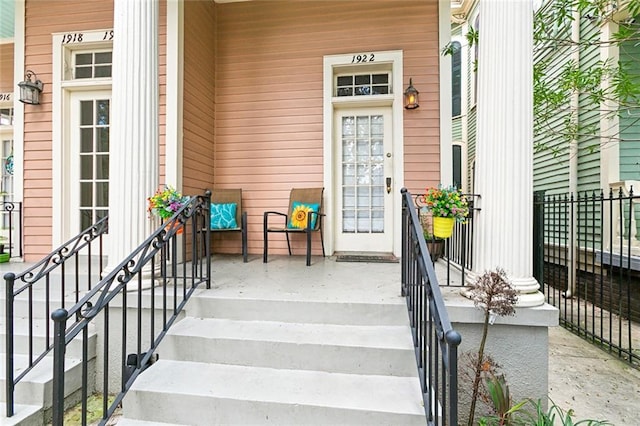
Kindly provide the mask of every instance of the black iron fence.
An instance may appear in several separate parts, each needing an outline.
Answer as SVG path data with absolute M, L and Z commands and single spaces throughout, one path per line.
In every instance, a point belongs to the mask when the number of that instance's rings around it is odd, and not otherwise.
M 402 223 L 402 295 L 406 297 L 413 337 L 426 415 L 429 425 L 458 425 L 458 408 L 457 351 L 462 337 L 451 326 L 423 234 L 423 230 L 413 197 L 404 187 L 401 191 L 403 216 Z
M 562 195 L 545 195 L 541 193 L 534 194 L 534 272 L 538 280 L 543 283 L 547 302 L 560 309 L 560 323 L 566 328 L 635 365 L 640 367 L 640 243 L 637 232 L 640 215 L 637 206 L 640 196 L 634 194 L 633 189 L 620 186 L 605 193 L 603 191 Z
M 156 358 L 155 350 L 171 325 L 175 322 L 190 297 L 199 285 L 204 284 L 209 288 L 211 271 L 210 258 L 209 210 L 210 200 L 208 196 L 198 196 L 193 198 L 170 219 L 166 222 L 115 268 L 103 278 L 77 303 L 68 309 L 57 309 L 51 316 L 54 322 L 54 364 L 52 421 L 54 425 L 63 424 L 65 389 L 65 354 L 67 346 L 78 337 L 82 342 L 82 387 L 82 424 L 86 424 L 88 392 L 91 388 L 89 365 L 92 361 L 88 348 L 91 324 L 100 328 L 98 347 L 103 348 L 104 353 L 97 361 L 96 371 L 102 372 L 102 377 L 98 379 L 98 394 L 102 395 L 102 425 L 111 417 L 139 374 L 152 365 Z M 112 400 L 107 397 L 116 388 Z M 183 238 L 177 238 L 181 233 Z
M 103 238 L 108 230 L 108 219 L 105 218 L 62 245 L 40 261 L 25 271 L 17 275 L 11 272 L 4 275 L 6 285 L 5 308 L 5 371 L 6 415 L 10 418 L 14 413 L 14 394 L 16 385 L 51 351 L 53 343 L 53 331 L 49 317 L 55 309 L 76 303 L 84 292 L 90 290 L 92 281 L 103 268 Z M 23 332 L 26 339 L 27 354 L 26 365 L 15 366 L 15 312 L 17 307 L 21 314 L 20 325 L 27 328 Z
M 8 258 L 22 257 L 23 253 L 23 219 L 22 202 L 3 201 L 0 213 L 0 257 L 4 254 L 8 254 Z

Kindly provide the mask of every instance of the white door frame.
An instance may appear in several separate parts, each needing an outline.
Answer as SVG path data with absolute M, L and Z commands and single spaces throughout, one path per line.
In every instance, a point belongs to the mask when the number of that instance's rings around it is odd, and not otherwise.
M 400 49 L 396 51 L 364 52 L 357 52 L 346 54 L 325 56 L 323 68 L 323 154 L 324 162 L 323 167 L 325 194 L 324 203 L 324 211 L 327 215 L 324 222 L 325 249 L 329 255 L 334 253 L 335 206 L 334 197 L 334 186 L 335 182 L 333 161 L 334 157 L 334 109 L 343 106 L 355 107 L 364 106 L 392 106 L 393 149 L 392 158 L 394 159 L 392 180 L 393 208 L 391 214 L 393 218 L 393 255 L 400 256 L 401 249 L 401 198 L 400 189 L 404 186 L 403 113 L 403 53 Z M 391 70 L 391 90 L 389 95 L 378 95 L 370 97 L 334 97 L 334 75 L 340 71 L 358 72 L 359 68 L 370 70 Z M 356 58 L 365 56 L 373 59 L 359 64 Z

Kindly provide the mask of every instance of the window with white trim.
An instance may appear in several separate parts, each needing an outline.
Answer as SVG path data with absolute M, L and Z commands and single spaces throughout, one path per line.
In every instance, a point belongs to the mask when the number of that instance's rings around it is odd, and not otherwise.
M 390 88 L 390 73 L 368 73 L 364 74 L 337 75 L 335 83 L 335 96 L 339 97 L 352 96 L 386 95 L 391 93 Z

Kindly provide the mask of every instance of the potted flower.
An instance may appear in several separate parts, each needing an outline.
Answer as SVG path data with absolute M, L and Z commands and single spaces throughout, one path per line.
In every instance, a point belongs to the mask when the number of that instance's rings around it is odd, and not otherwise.
M 171 186 L 165 185 L 163 189 L 158 189 L 153 196 L 148 197 L 148 212 L 160 218 L 164 221 L 170 218 L 189 201 L 189 197 L 184 196 L 174 188 Z
M 445 187 L 441 186 L 437 188 L 428 188 L 424 198 L 424 202 L 426 206 L 431 212 L 433 216 L 433 233 L 435 237 L 444 238 L 450 238 L 455 221 L 465 223 L 469 212 L 468 203 L 466 197 L 454 186 Z

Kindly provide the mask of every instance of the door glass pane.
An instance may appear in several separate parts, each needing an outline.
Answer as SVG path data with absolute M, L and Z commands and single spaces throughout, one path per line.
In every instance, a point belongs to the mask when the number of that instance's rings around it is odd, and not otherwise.
M 108 206 L 109 182 L 109 143 L 110 103 L 109 99 L 96 99 L 92 100 L 80 101 L 80 151 L 79 160 L 80 168 L 79 172 L 80 180 L 79 188 L 80 192 L 80 231 L 95 223 L 106 214 Z
M 342 207 L 342 232 L 348 232 L 367 233 L 384 232 L 384 148 L 383 144 L 384 128 L 384 117 L 380 115 L 343 116 L 342 123 Z

